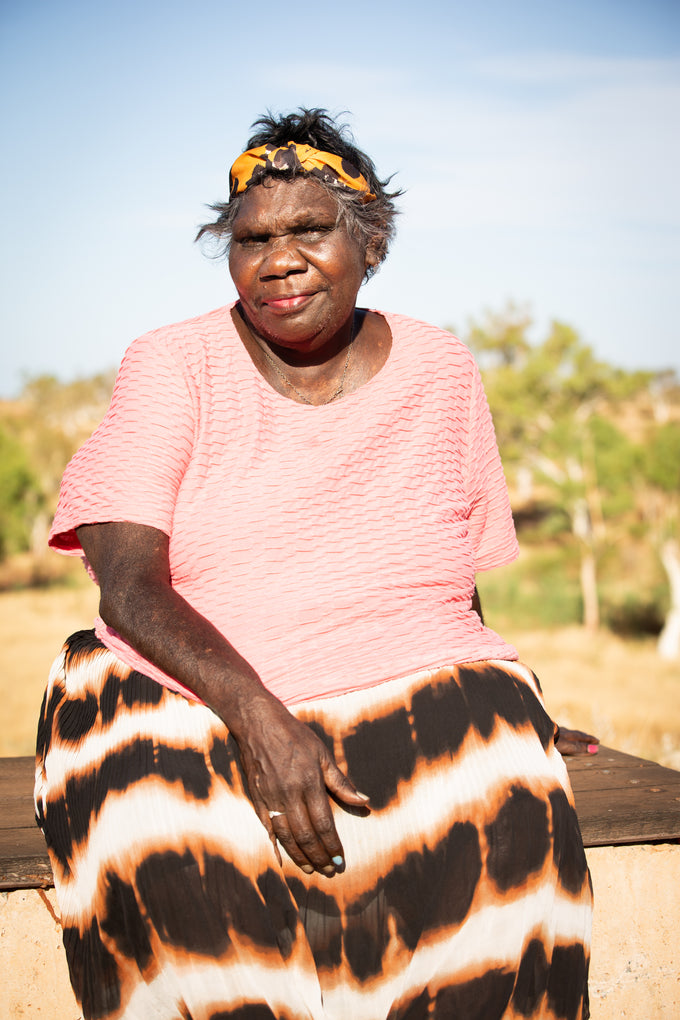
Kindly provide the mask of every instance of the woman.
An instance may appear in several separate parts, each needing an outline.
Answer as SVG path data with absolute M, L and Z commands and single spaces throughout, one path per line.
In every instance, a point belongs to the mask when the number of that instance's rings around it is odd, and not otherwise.
M 358 287 L 384 260 L 393 229 L 395 200 L 369 160 L 321 110 L 305 110 L 280 118 L 264 117 L 231 171 L 229 199 L 201 232 L 227 245 L 237 303 L 136 340 L 123 361 L 109 413 L 66 471 L 50 544 L 64 553 L 83 555 L 102 592 L 96 629 L 70 637 L 52 671 L 39 731 L 36 804 L 53 863 L 72 981 L 86 1018 L 256 1018 L 354 1020 L 586 1016 L 591 887 L 568 783 L 535 677 L 474 611 L 475 573 L 513 560 L 517 547 L 493 430 L 478 374 L 466 349 L 447 333 L 404 317 L 356 308 Z

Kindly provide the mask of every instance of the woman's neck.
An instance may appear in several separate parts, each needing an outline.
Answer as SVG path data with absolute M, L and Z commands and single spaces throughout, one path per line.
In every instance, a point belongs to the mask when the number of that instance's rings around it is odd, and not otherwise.
M 253 331 L 239 304 L 232 309 L 232 318 L 240 338 L 257 370 L 275 391 L 296 402 L 317 406 L 330 403 L 361 387 L 378 373 L 388 359 L 391 347 L 391 333 L 383 317 L 357 308 L 348 321 L 346 328 L 337 333 L 337 343 L 317 351 L 304 352 L 270 343 Z

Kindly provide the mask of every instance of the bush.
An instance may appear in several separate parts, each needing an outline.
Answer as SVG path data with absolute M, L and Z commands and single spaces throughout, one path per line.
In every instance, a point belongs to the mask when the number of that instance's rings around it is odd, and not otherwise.
M 28 457 L 20 443 L 0 427 L 0 560 L 12 553 L 24 551 L 30 547 L 30 506 L 36 503 L 38 495 L 38 485 L 29 465 Z
M 651 599 L 642 599 L 630 594 L 622 603 L 604 605 L 602 611 L 603 621 L 610 630 L 622 637 L 651 636 L 658 636 L 664 626 L 664 613 L 659 601 Z
M 540 549 L 524 547 L 521 557 L 513 564 L 477 576 L 485 622 L 492 628 L 501 631 L 568 625 L 581 622 L 582 614 L 577 562 L 569 552 L 559 547 L 553 546 Z

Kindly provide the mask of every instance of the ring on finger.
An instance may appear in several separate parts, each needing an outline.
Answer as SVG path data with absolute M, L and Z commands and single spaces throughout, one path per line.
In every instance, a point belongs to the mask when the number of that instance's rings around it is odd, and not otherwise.
M 283 816 L 285 813 L 281 811 L 273 810 L 272 810 L 268 812 L 270 819 L 277 817 Z

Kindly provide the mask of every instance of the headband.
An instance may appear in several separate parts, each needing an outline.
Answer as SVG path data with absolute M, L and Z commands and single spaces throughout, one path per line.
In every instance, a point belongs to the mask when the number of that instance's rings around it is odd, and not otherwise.
M 308 145 L 290 142 L 285 146 L 277 147 L 271 143 L 248 150 L 240 155 L 233 164 L 230 171 L 230 201 L 237 195 L 243 192 L 251 185 L 259 183 L 269 172 L 305 171 L 323 182 L 360 192 L 364 203 L 374 200 L 376 196 L 370 190 L 368 182 L 355 166 L 341 157 L 331 153 L 318 150 Z

